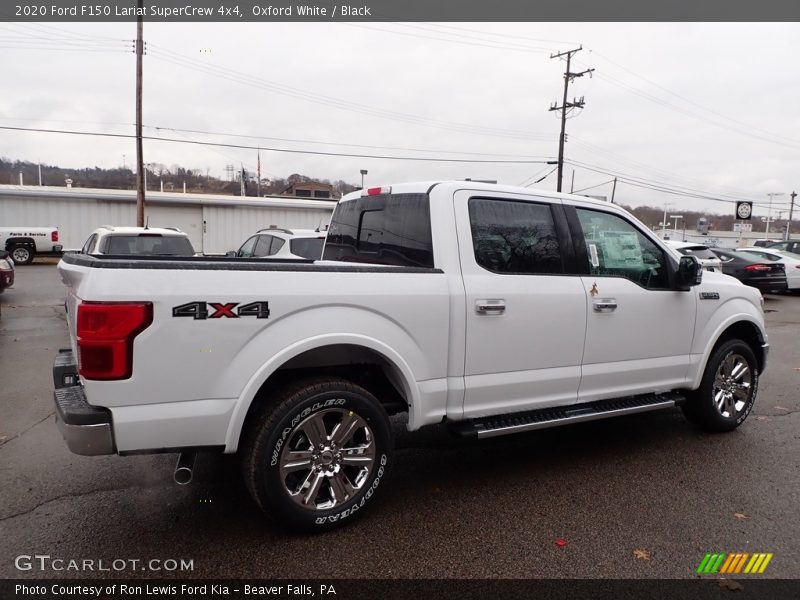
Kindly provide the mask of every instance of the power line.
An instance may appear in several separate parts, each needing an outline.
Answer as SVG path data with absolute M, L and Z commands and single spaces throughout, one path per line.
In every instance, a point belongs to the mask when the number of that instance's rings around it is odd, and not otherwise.
M 155 130 L 156 132 L 167 131 L 179 134 L 183 133 L 247 139 L 262 141 L 266 140 L 343 147 L 414 152 L 481 157 L 528 159 L 546 159 L 550 157 L 542 155 L 526 155 L 499 153 L 469 152 L 464 151 L 424 148 L 361 144 L 281 137 L 213 131 L 198 129 L 189 129 L 159 125 L 153 125 L 143 124 L 143 128 Z M 78 120 L 41 119 L 32 117 L 24 118 L 0 117 L 0 121 L 34 122 L 53 123 L 65 123 L 104 126 L 134 126 L 134 123 L 116 122 L 103 122 Z
M 683 186 L 671 186 L 654 181 L 625 174 L 618 171 L 604 169 L 595 165 L 591 165 L 572 160 L 566 160 L 567 163 L 580 168 L 618 178 L 619 182 L 627 184 L 636 187 L 640 187 L 674 195 L 684 196 L 687 197 L 735 204 L 739 200 L 714 195 L 710 192 L 690 188 Z M 755 206 L 765 207 L 765 205 L 753 202 Z
M 800 140 L 784 136 L 755 126 L 733 118 L 716 111 L 673 91 L 654 81 L 637 73 L 595 50 L 589 49 L 590 52 L 620 69 L 660 89 L 673 96 L 705 111 L 721 118 L 758 131 L 777 138 L 781 138 L 792 143 L 800 144 Z
M 603 158 L 612 158 L 615 163 L 621 163 L 629 165 L 635 169 L 640 171 L 652 173 L 659 177 L 669 180 L 672 180 L 678 184 L 685 182 L 702 185 L 706 183 L 701 180 L 683 175 L 679 175 L 638 161 L 621 154 L 596 145 L 590 144 L 573 136 L 569 141 L 585 150 L 585 151 Z M 729 196 L 733 197 L 738 194 L 745 194 L 751 196 L 759 196 L 759 192 L 746 191 L 736 188 L 730 188 L 726 186 L 716 186 L 719 191 L 724 193 Z M 737 199 L 749 201 L 752 198 L 741 197 Z
M 511 129 L 496 128 L 449 121 L 383 109 L 323 95 L 292 87 L 281 83 L 258 78 L 232 69 L 213 66 L 169 50 L 152 43 L 150 53 L 153 57 L 166 62 L 171 62 L 178 66 L 245 85 L 262 89 L 318 104 L 391 120 L 458 132 L 497 137 L 503 137 L 519 139 L 548 138 L 547 134 L 542 134 Z
M 749 132 L 741 128 L 725 124 L 672 103 L 634 87 L 618 79 L 607 74 L 597 75 L 600 80 L 628 91 L 632 94 L 669 109 L 701 121 L 705 123 L 755 139 L 766 142 L 794 149 L 800 149 L 800 141 L 795 141 L 787 142 L 771 138 L 758 134 Z
M 605 181 L 601 183 L 587 187 L 577 190 L 570 192 L 576 194 L 580 192 L 585 191 L 599 187 L 614 182 L 614 179 L 610 179 L 612 180 Z
M 533 185 L 537 184 L 541 182 L 558 169 L 558 167 L 554 167 L 553 169 L 546 174 L 535 181 L 524 186 L 525 187 L 529 187 Z
M 361 24 L 343 23 L 348 26 L 357 28 L 370 30 L 397 35 L 426 39 L 448 43 L 513 51 L 529 53 L 547 53 L 549 49 L 541 47 L 527 46 L 519 44 L 508 43 L 504 43 L 493 40 L 484 40 L 491 43 L 482 43 L 473 40 L 481 40 L 481 38 L 470 38 L 474 41 L 466 41 L 455 39 L 450 39 L 405 32 L 382 28 L 369 26 Z M 424 31 L 432 31 L 435 33 L 445 33 L 427 29 L 404 23 L 393 23 L 393 25 L 411 27 Z
M 497 160 L 475 159 L 463 159 L 432 157 L 413 157 L 332 152 L 298 149 L 291 149 L 215 142 L 147 136 L 143 136 L 142 139 L 166 142 L 241 149 L 258 150 L 287 153 L 360 158 L 429 162 L 464 163 L 497 164 L 546 164 L 546 160 Z M 44 133 L 92 136 L 114 138 L 131 139 L 137 136 L 125 134 L 47 129 L 0 126 L 0 130 L 22 131 Z

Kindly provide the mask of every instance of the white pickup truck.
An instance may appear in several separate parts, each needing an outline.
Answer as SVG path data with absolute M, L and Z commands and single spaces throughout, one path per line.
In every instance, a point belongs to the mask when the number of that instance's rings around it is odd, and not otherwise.
M 62 246 L 59 242 L 59 232 L 57 227 L 33 227 L 19 226 L 17 227 L 0 227 L 0 250 L 5 250 L 9 252 L 16 265 L 29 265 L 37 255 L 46 256 L 61 256 Z
M 240 454 L 246 483 L 259 506 L 291 528 L 317 530 L 340 526 L 370 503 L 392 464 L 392 432 L 388 415 L 407 413 L 408 429 L 446 422 L 456 433 L 480 438 L 679 406 L 690 420 L 707 430 L 730 431 L 742 423 L 753 407 L 768 348 L 760 293 L 725 275 L 703 271 L 694 257 L 675 254 L 629 213 L 615 205 L 581 197 L 468 181 L 374 187 L 342 198 L 334 212 L 321 261 L 267 261 L 248 258 L 65 256 L 58 268 L 68 291 L 67 306 L 72 348 L 59 352 L 54 369 L 58 423 L 70 449 L 79 454 L 181 452 L 175 477 L 188 482 L 198 449 Z

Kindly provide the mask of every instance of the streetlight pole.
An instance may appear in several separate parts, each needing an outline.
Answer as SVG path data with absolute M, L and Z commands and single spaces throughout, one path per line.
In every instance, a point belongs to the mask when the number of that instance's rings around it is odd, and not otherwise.
M 783 193 L 766 193 L 769 198 L 769 202 L 768 213 L 766 223 L 765 233 L 765 237 L 768 237 L 771 219 L 772 201 L 775 196 L 781 196 L 786 195 Z
M 362 169 L 360 170 L 361 178 L 361 189 L 365 188 L 364 187 L 364 176 L 368 174 L 368 170 L 364 169 Z
M 664 211 L 662 223 L 662 239 L 665 238 L 666 227 L 667 221 L 667 210 L 670 205 L 671 207 L 673 203 L 669 203 L 665 202 L 664 205 Z
M 670 219 L 674 219 L 674 229 L 675 235 L 677 238 L 678 219 L 683 219 L 683 215 L 670 215 Z

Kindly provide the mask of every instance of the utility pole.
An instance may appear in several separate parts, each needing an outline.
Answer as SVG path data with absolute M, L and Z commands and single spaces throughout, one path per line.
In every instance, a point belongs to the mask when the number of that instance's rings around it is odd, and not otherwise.
M 574 73 L 570 71 L 571 61 L 572 56 L 579 51 L 583 49 L 581 45 L 578 49 L 571 50 L 555 54 L 551 54 L 550 58 L 560 58 L 566 56 L 567 65 L 564 75 L 564 87 L 562 105 L 559 107 L 556 102 L 550 107 L 550 111 L 561 110 L 561 130 L 559 140 L 558 171 L 557 176 L 557 191 L 561 192 L 562 188 L 564 146 L 566 139 L 566 135 L 565 131 L 567 110 L 575 108 L 583 108 L 585 104 L 583 96 L 579 100 L 574 98 L 572 102 L 567 102 L 568 90 L 569 84 L 577 77 L 581 77 L 587 73 L 591 75 L 594 69 L 590 69 L 580 72 Z
M 142 133 L 142 69 L 143 47 L 143 20 L 141 15 L 143 12 L 143 0 L 138 0 L 138 7 L 136 51 L 136 141 L 137 163 L 137 227 L 143 227 L 145 222 L 145 177 L 143 156 Z
M 260 187 L 261 179 L 261 172 L 260 151 L 259 147 L 257 157 L 257 195 L 260 199 L 261 195 Z
M 793 215 L 794 201 L 797 195 L 794 191 L 790 195 L 790 200 L 789 215 L 786 228 L 784 235 L 784 240 L 789 240 L 790 236 L 790 232 L 792 220 Z
M 617 177 L 615 177 L 613 181 L 612 193 L 611 200 L 611 204 L 614 204 L 615 193 L 617 181 Z

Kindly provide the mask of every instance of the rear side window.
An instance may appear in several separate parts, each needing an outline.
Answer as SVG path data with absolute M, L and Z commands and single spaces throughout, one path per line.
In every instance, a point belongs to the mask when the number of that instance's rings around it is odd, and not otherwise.
M 550 206 L 546 204 L 497 199 L 471 198 L 468 203 L 475 259 L 480 266 L 495 273 L 518 274 L 559 274 L 563 272 L 561 253 Z
M 425 267 L 434 267 L 430 221 L 429 199 L 427 194 L 387 194 L 376 196 L 367 196 L 339 203 L 331 220 L 325 245 L 323 259 L 330 260 L 402 266 Z
M 119 255 L 153 255 L 176 256 L 192 256 L 194 251 L 188 238 L 176 236 L 162 236 L 158 234 L 144 234 L 142 235 L 124 235 L 108 237 L 106 254 Z
M 258 236 L 253 256 L 258 257 L 264 257 L 270 255 L 270 244 L 273 238 L 272 236 L 267 235 Z
M 298 238 L 290 241 L 290 252 L 295 255 L 308 259 L 319 260 L 322 255 L 325 240 L 323 236 L 322 238 Z

